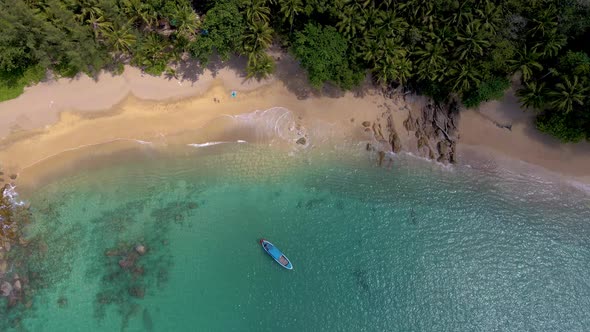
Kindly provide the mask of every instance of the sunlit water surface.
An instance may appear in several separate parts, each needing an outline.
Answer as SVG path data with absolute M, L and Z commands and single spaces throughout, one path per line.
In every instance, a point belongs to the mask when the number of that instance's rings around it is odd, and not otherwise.
M 590 213 L 588 195 L 573 188 L 531 177 L 459 166 L 447 168 L 408 156 L 396 156 L 392 168 L 380 167 L 363 151 L 321 153 L 312 149 L 289 152 L 255 144 L 234 144 L 187 148 L 183 154 L 141 152 L 139 158 L 117 162 L 93 170 L 83 168 L 45 184 L 25 198 L 31 202 L 34 222 L 27 233 L 40 248 L 28 260 L 42 288 L 36 290 L 33 306 L 26 313 L 18 327 L 31 331 L 588 331 L 590 327 Z M 260 249 L 258 239 L 267 237 L 292 260 L 294 271 L 284 270 Z M 148 248 L 144 256 L 132 254 L 137 243 Z M 132 260 L 132 265 L 122 269 L 121 260 Z

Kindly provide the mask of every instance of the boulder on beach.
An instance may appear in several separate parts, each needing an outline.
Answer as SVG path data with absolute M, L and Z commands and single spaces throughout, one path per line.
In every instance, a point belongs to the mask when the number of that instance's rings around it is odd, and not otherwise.
M 306 138 L 304 137 L 299 138 L 296 142 L 296 144 L 305 145 L 306 143 Z

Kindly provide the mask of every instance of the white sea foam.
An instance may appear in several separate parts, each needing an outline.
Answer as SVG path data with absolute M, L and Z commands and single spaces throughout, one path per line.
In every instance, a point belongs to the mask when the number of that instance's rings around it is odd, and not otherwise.
M 9 201 L 11 206 L 5 207 L 7 206 L 0 206 L 0 208 L 10 208 L 16 206 L 21 206 L 25 204 L 25 202 L 19 199 L 18 194 L 16 191 L 16 187 L 11 184 L 9 184 L 4 188 L 3 193 L 3 197 L 4 197 Z M 2 225 L 2 227 L 10 227 L 7 225 Z M 1 216 L 0 217 L 0 222 L 3 220 Z
M 25 204 L 25 202 L 19 199 L 18 194 L 16 191 L 16 187 L 12 184 L 8 184 L 5 188 L 3 192 L 3 194 L 13 206 L 21 206 Z
M 265 140 L 277 138 L 287 141 L 293 142 L 302 137 L 307 137 L 307 131 L 297 122 L 294 114 L 286 108 L 282 107 L 273 107 L 265 110 L 257 110 L 253 112 L 234 115 L 224 115 L 235 120 L 237 126 L 251 130 L 256 135 L 256 139 Z
M 99 146 L 116 142 L 123 141 L 130 141 L 135 142 L 142 145 L 151 145 L 154 143 L 147 141 L 140 140 L 138 139 L 120 138 L 117 138 L 107 141 L 90 144 L 81 145 L 68 149 L 66 149 L 38 160 L 22 168 L 26 169 L 44 161 L 55 157 L 61 154 L 68 152 L 79 150 L 86 148 Z
M 134 139 L 134 141 L 140 144 L 145 145 L 151 145 L 154 143 L 147 141 L 140 140 L 138 139 Z
M 201 147 L 205 147 L 217 145 L 222 144 L 239 143 L 237 144 L 247 143 L 247 141 L 243 140 L 239 140 L 235 141 L 216 141 L 201 143 L 196 143 L 188 144 L 186 145 L 199 148 Z
M 566 182 L 575 188 L 585 193 L 586 194 L 590 195 L 590 184 L 585 183 L 573 180 L 570 180 Z
M 440 162 L 426 157 L 420 156 L 408 151 L 402 151 L 398 154 L 402 154 L 407 156 L 411 158 L 426 162 L 432 165 L 438 166 L 441 169 L 447 171 L 451 171 L 449 172 L 455 171 L 455 168 L 453 164 L 447 163 L 449 164 L 442 163 Z

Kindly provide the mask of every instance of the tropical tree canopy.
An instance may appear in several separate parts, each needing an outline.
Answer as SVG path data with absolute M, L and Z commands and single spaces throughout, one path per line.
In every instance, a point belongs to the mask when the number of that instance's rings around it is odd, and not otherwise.
M 303 67 L 307 70 L 311 84 L 316 87 L 320 87 L 326 82 L 332 82 L 345 88 L 350 88 L 362 78 L 362 73 L 356 72 L 352 69 L 352 65 L 349 60 L 347 40 L 333 27 L 324 27 L 312 24 L 307 24 L 303 31 L 297 32 L 294 37 L 293 48 L 293 52 L 301 61 Z
M 587 40 L 590 35 L 590 6 L 581 1 L 529 0 L 403 0 L 152 0 L 2 0 L 0 4 L 0 100 L 13 97 L 28 83 L 36 81 L 45 68 L 58 75 L 73 76 L 80 72 L 96 75 L 103 68 L 121 68 L 123 63 L 131 63 L 154 75 L 175 72 L 170 65 L 189 56 L 198 60 L 200 66 L 206 66 L 212 55 L 227 61 L 232 54 L 246 57 L 248 76 L 260 78 L 271 74 L 276 66 L 266 51 L 273 43 L 292 53 L 306 71 L 313 86 L 320 87 L 327 81 L 346 89 L 352 88 L 368 74 L 382 87 L 401 87 L 440 100 L 458 97 L 466 107 L 475 107 L 482 102 L 501 97 L 512 77 L 520 77 L 517 96 L 523 106 L 538 110 L 538 128 L 565 141 L 590 138 L 590 102 L 586 96 L 590 88 L 590 45 Z

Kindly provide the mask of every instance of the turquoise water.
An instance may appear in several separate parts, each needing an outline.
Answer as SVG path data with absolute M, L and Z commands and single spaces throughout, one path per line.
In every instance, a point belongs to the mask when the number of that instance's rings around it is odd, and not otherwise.
M 115 162 L 98 169 L 82 169 L 49 182 L 24 197 L 31 202 L 34 222 L 26 232 L 32 241 L 26 252 L 34 295 L 31 309 L 21 306 L 7 315 L 20 315 L 20 321 L 5 319 L 4 324 L 30 331 L 589 331 L 590 321 L 590 206 L 587 194 L 570 187 L 537 178 L 461 166 L 446 168 L 407 156 L 397 156 L 391 169 L 378 167 L 363 153 L 289 153 L 251 144 L 229 144 L 190 150 L 175 156 L 144 152 L 136 161 Z M 294 271 L 285 271 L 262 251 L 257 241 L 262 237 L 271 240 L 293 261 Z M 148 248 L 144 256 L 130 254 L 138 243 Z M 121 269 L 119 260 L 134 258 L 133 268 Z

